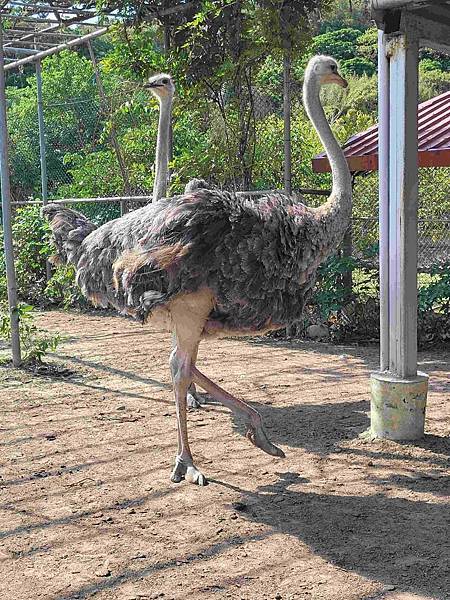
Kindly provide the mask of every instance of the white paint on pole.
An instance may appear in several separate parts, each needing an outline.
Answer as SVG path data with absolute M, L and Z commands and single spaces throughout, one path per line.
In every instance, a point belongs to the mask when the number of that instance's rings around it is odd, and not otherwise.
M 417 375 L 417 223 L 418 201 L 418 145 L 417 122 L 418 87 L 418 40 L 406 32 L 392 39 L 390 46 L 390 112 L 389 133 L 390 137 L 389 168 L 389 259 L 390 292 L 389 296 L 390 338 L 390 372 L 404 378 Z
M 11 222 L 11 202 L 7 123 L 5 81 L 4 57 L 3 50 L 3 27 L 1 17 L 0 18 L 0 169 L 1 187 L 4 245 L 7 281 L 8 298 L 11 327 L 11 341 L 13 365 L 17 367 L 21 365 L 20 335 L 19 332 L 19 317 L 17 303 L 17 290 L 14 261 L 12 231 Z
M 384 33 L 380 30 L 378 34 L 378 100 L 379 122 L 378 130 L 379 138 L 379 154 L 378 158 L 379 164 L 379 240 L 380 288 L 380 372 L 389 369 L 389 283 L 389 60 L 387 55 L 386 40 Z

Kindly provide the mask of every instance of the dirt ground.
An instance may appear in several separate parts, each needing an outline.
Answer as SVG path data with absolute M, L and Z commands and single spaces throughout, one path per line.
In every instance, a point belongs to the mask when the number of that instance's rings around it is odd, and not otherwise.
M 166 335 L 113 315 L 50 312 L 39 315 L 39 325 L 67 336 L 51 362 L 70 368 L 59 377 L 0 368 L 1 411 L 0 526 L 0 596 L 1 600 L 160 599 L 395 600 L 449 599 L 449 447 L 450 353 L 421 353 L 421 368 L 431 375 L 425 440 L 415 444 L 362 440 L 357 436 L 368 427 L 368 373 L 377 366 L 378 348 L 355 348 L 265 339 L 204 342 L 198 366 L 225 388 L 253 404 L 262 413 L 272 440 L 286 451 L 286 459 L 271 458 L 252 446 L 228 411 L 213 403 L 189 414 L 190 440 L 197 464 L 212 481 L 207 487 L 170 483 L 169 477 L 176 448 L 176 422 L 167 363 L 170 341 Z

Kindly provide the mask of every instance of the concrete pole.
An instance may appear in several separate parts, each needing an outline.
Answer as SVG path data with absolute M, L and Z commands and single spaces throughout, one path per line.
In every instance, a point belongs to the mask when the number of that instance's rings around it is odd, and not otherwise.
M 376 437 L 411 440 L 423 437 L 428 381 L 426 374 L 417 373 L 417 224 L 418 202 L 418 144 L 417 121 L 418 87 L 418 38 L 411 32 L 405 31 L 388 39 L 380 33 L 381 66 L 380 101 L 380 162 L 381 238 L 380 243 L 382 288 L 381 341 L 382 346 L 381 365 L 384 371 L 371 375 L 371 434 Z M 385 61 L 389 61 L 389 72 Z
M 48 200 L 48 181 L 47 174 L 46 151 L 46 140 L 42 93 L 42 74 L 41 61 L 37 61 L 35 65 L 37 88 L 37 106 L 38 114 L 39 136 L 40 159 L 41 177 L 41 192 L 43 205 L 47 204 Z M 47 281 L 52 277 L 51 266 L 48 260 L 46 262 L 46 273 Z
M 17 290 L 14 260 L 12 231 L 11 220 L 11 202 L 10 181 L 6 103 L 5 80 L 3 45 L 3 27 L 1 17 L 0 18 L 0 172 L 2 205 L 3 225 L 4 245 L 7 280 L 8 298 L 11 328 L 12 361 L 15 367 L 19 367 L 22 363 L 20 346 L 19 319 L 17 296 Z

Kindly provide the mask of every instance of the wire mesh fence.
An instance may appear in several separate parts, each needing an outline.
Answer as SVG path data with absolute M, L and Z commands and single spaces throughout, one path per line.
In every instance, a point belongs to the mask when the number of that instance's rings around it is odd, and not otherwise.
M 91 202 L 83 202 L 82 210 L 99 223 L 116 218 L 124 208 L 119 199 L 129 197 L 126 210 L 138 209 L 152 194 L 158 112 L 157 105 L 151 105 L 143 90 L 121 86 L 101 97 L 92 71 L 91 82 L 83 88 L 73 90 L 70 101 L 59 101 L 62 94 L 44 90 L 45 158 L 47 168 L 48 200 L 92 198 Z M 239 134 L 242 124 L 234 111 L 220 112 L 217 102 L 209 101 L 203 105 L 202 125 L 209 137 L 191 131 L 189 121 L 177 116 L 173 147 L 178 154 L 177 168 L 172 174 L 172 191 L 180 192 L 188 179 L 194 175 L 204 176 L 228 189 L 240 190 L 279 189 L 283 187 L 284 148 L 283 141 L 283 98 L 269 97 L 256 90 L 252 98 L 247 98 L 253 117 L 247 120 L 248 130 L 245 141 Z M 437 264 L 450 262 L 450 168 L 419 169 L 419 271 L 431 271 Z M 14 90 L 8 100 L 12 194 L 14 202 L 21 203 L 41 199 L 41 180 L 37 104 L 31 87 L 27 103 L 18 102 Z M 354 181 L 354 211 L 351 236 L 351 254 L 369 268 L 378 268 L 378 173 L 357 174 Z M 301 166 L 305 160 L 297 152 L 296 116 L 301 108 L 296 95 L 292 101 L 294 119 L 293 144 L 293 183 L 294 193 L 300 186 L 322 188 L 316 193 L 305 194 L 306 203 L 314 206 L 323 202 L 323 190 L 330 185 L 329 175 L 313 176 Z M 215 144 L 211 162 L 202 161 L 202 144 Z M 187 147 L 192 147 L 192 156 L 184 156 Z
M 418 272 L 430 272 L 441 265 L 450 263 L 450 168 L 421 168 L 419 172 L 418 250 Z M 352 254 L 368 267 L 378 268 L 378 173 L 372 173 L 365 175 L 360 175 L 355 178 L 354 191 L 355 215 L 352 224 Z

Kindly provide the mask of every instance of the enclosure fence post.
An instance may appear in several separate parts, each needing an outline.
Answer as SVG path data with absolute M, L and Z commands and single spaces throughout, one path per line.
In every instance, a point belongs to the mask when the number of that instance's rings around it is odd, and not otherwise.
M 11 340 L 13 365 L 17 367 L 21 365 L 21 358 L 18 305 L 17 300 L 17 290 L 14 259 L 11 218 L 11 199 L 7 125 L 6 102 L 5 79 L 3 45 L 3 24 L 0 16 L 0 171 L 2 204 L 3 226 L 4 245 L 7 281 L 8 300 L 11 328 Z
M 110 138 L 117 160 L 124 184 L 126 195 L 131 197 L 131 188 L 125 163 L 120 146 L 118 142 L 114 125 L 112 123 L 110 131 Z M 98 89 L 102 107 L 106 114 L 108 107 L 108 103 L 94 50 L 90 41 L 86 42 L 93 67 L 95 77 Z M 127 211 L 127 201 L 121 201 L 121 215 L 125 214 Z
M 287 195 L 292 194 L 292 186 L 291 133 L 291 88 L 290 84 L 291 64 L 290 54 L 288 50 L 285 50 L 283 60 L 283 106 L 284 128 L 284 190 Z
M 37 89 L 37 107 L 38 115 L 39 137 L 40 158 L 41 178 L 41 187 L 42 201 L 44 205 L 48 203 L 48 182 L 47 173 L 46 150 L 46 139 L 42 91 L 42 69 L 41 62 L 39 59 L 35 65 Z M 47 282 L 51 277 L 51 266 L 48 260 L 46 262 L 46 272 Z

